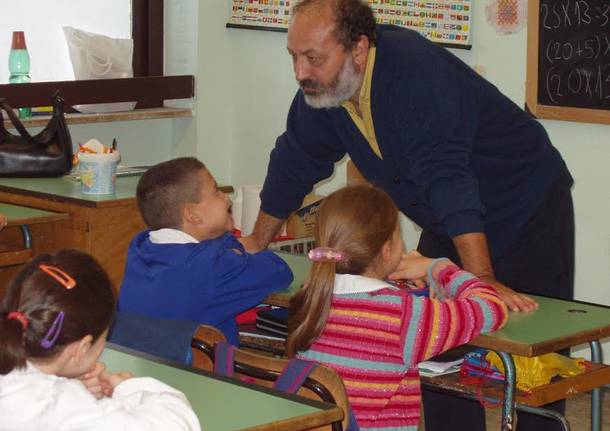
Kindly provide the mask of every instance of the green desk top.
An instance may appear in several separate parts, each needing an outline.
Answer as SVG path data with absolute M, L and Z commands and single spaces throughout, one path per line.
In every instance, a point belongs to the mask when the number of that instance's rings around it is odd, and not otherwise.
M 470 344 L 478 346 L 525 356 L 535 356 L 610 336 L 610 308 L 604 306 L 537 296 L 529 295 L 539 303 L 539 308 L 535 312 L 529 313 L 511 312 L 507 324 L 500 330 L 488 335 L 481 335 Z
M 87 206 L 98 206 L 122 200 L 135 199 L 136 189 L 140 176 L 135 176 L 117 177 L 115 185 L 115 193 L 106 195 L 90 195 L 82 193 L 80 181 L 67 176 L 56 178 L 4 178 L 0 179 L 0 191 L 27 194 L 37 197 L 71 202 Z M 222 191 L 229 193 L 233 191 L 232 186 L 218 186 Z
M 36 209 L 22 206 L 3 203 L 0 203 L 0 214 L 4 214 L 7 218 L 9 226 L 22 225 L 28 225 L 70 218 L 68 214 Z
M 492 334 L 481 335 L 469 344 L 524 356 L 535 356 L 610 336 L 610 308 L 602 306 L 529 295 L 539 303 L 539 309 L 532 313 L 510 313 L 509 320 L 504 328 Z M 294 280 L 289 288 L 270 296 L 271 302 L 278 305 L 287 306 L 289 297 L 297 291 L 306 281 L 311 263 L 307 257 L 278 252 L 279 256 L 287 262 L 294 274 Z
M 97 203 L 106 202 L 124 199 L 134 199 L 139 176 L 117 178 L 115 186 L 116 190 L 114 194 L 104 195 L 89 195 L 82 193 L 80 181 L 68 177 L 50 178 L 8 178 L 0 179 L 0 191 L 15 191 L 24 192 L 31 195 L 45 198 L 52 197 L 57 197 L 64 200 L 78 202 L 82 204 L 93 206 Z
M 210 373 L 166 365 L 149 357 L 145 357 L 109 343 L 102 355 L 101 360 L 111 372 L 129 371 L 138 377 L 149 376 L 154 377 L 182 391 L 188 398 L 201 423 L 202 429 L 216 431 L 241 429 L 260 426 L 278 421 L 288 421 L 265 429 L 284 430 L 306 429 L 308 416 L 310 420 L 330 409 L 339 408 L 333 405 L 317 402 L 303 398 L 284 394 L 262 388 L 258 389 L 246 384 L 230 379 L 214 376 Z M 293 419 L 302 424 L 289 423 Z

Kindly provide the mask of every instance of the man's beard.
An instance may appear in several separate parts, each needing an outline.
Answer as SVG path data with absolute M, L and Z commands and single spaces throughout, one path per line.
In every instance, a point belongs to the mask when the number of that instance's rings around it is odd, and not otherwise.
M 301 89 L 308 88 L 319 91 L 314 95 L 308 95 L 304 90 L 303 92 L 306 103 L 310 106 L 317 109 L 339 107 L 353 96 L 359 88 L 362 82 L 362 75 L 357 72 L 351 56 L 347 56 L 342 68 L 328 86 L 319 83 L 312 80 L 304 80 L 299 82 Z

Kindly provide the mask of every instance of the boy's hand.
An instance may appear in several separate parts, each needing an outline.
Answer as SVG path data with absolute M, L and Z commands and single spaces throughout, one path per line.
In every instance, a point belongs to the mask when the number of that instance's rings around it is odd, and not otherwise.
M 100 399 L 105 396 L 104 391 L 103 384 L 100 380 L 100 376 L 105 370 L 105 366 L 102 362 L 97 362 L 90 371 L 78 377 L 77 378 L 84 384 L 86 388 L 96 399 Z
M 118 373 L 112 373 L 104 371 L 99 377 L 103 392 L 105 396 L 110 397 L 112 396 L 115 387 L 124 381 L 134 376 L 130 373 L 125 371 Z

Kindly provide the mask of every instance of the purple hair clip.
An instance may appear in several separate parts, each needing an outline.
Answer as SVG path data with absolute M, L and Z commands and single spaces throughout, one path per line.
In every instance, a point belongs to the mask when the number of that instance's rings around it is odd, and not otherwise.
M 336 262 L 347 261 L 348 257 L 346 253 L 338 251 L 333 250 L 332 248 L 324 247 L 318 247 L 309 251 L 308 254 L 309 259 L 315 262 Z
M 49 329 L 40 343 L 40 346 L 45 349 L 50 349 L 54 344 L 57 339 L 58 338 L 62 328 L 64 319 L 64 312 L 60 311 Z

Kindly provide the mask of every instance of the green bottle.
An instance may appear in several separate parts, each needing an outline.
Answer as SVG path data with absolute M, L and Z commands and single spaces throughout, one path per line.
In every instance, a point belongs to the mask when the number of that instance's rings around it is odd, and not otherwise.
M 26 45 L 24 31 L 14 31 L 12 37 L 12 44 L 9 56 L 9 71 L 10 75 L 9 79 L 9 83 L 30 83 L 30 78 L 29 74 L 30 68 L 30 60 Z M 18 108 L 19 117 L 23 119 L 31 117 L 31 108 Z

